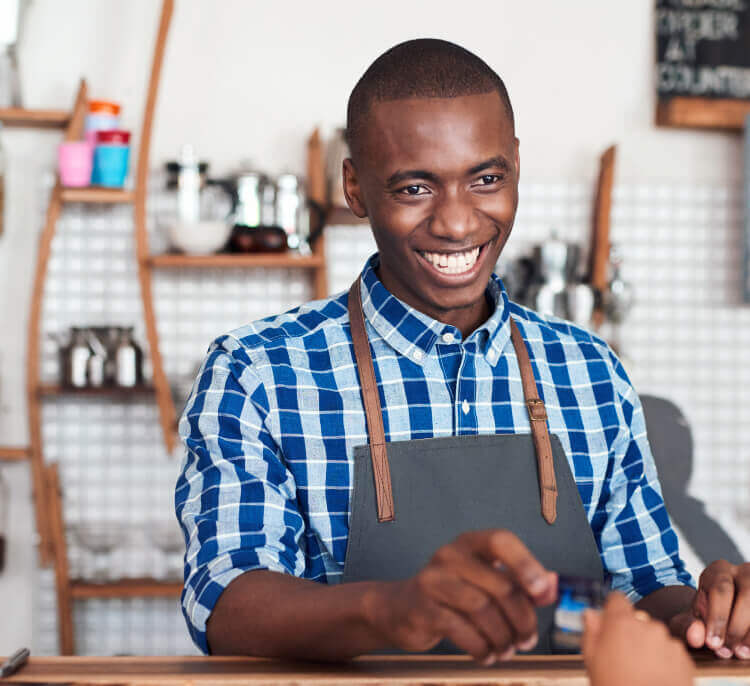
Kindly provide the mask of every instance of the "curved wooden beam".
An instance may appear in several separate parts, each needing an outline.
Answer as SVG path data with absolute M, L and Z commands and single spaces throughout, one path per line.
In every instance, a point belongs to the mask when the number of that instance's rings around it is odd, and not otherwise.
M 31 467 L 37 528 L 40 537 L 39 546 L 40 561 L 43 566 L 49 565 L 52 559 L 52 546 L 47 505 L 46 479 L 44 473 L 41 419 L 41 400 L 37 392 L 40 381 L 40 345 L 42 300 L 52 242 L 62 207 L 62 188 L 58 179 L 52 190 L 46 216 L 45 224 L 39 239 L 28 326 L 27 353 L 27 382 L 26 387 L 30 442 L 29 454 Z M 71 117 L 64 136 L 64 140 L 76 140 L 82 136 L 87 103 L 87 83 L 81 79 Z
M 146 206 L 148 187 L 149 157 L 155 107 L 166 41 L 174 5 L 173 0 L 163 0 L 160 21 L 154 49 L 151 72 L 142 123 L 136 176 L 134 210 L 136 255 L 145 326 L 152 363 L 155 393 L 159 411 L 160 422 L 167 451 L 171 453 L 176 443 L 176 413 L 160 352 L 152 289 L 147 227 Z
M 51 536 L 51 546 L 54 557 L 58 623 L 59 649 L 61 655 L 73 655 L 75 651 L 73 612 L 66 541 L 62 508 L 62 494 L 57 465 L 53 464 L 43 468 L 46 490 L 50 497 L 49 528 Z

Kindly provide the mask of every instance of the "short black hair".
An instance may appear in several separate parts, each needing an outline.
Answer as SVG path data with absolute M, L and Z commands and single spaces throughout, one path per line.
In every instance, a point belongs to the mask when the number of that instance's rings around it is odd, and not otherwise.
M 461 46 L 445 40 L 423 38 L 406 41 L 391 48 L 376 59 L 361 77 L 350 94 L 347 109 L 346 139 L 353 157 L 357 157 L 361 149 L 359 145 L 365 117 L 374 102 L 412 98 L 448 98 L 494 92 L 498 93 L 513 127 L 514 123 L 513 109 L 503 80 L 486 62 Z

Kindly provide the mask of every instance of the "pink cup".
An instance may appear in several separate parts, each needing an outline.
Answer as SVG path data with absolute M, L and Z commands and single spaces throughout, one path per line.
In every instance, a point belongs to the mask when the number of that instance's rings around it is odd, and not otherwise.
M 62 142 L 58 148 L 58 164 L 61 184 L 66 187 L 83 187 L 90 186 L 93 160 L 93 150 L 90 144 L 84 141 Z

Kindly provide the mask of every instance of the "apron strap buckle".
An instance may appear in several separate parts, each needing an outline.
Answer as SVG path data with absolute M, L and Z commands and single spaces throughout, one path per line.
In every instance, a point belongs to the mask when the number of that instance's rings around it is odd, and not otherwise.
M 531 422 L 540 421 L 547 421 L 547 415 L 544 402 L 538 398 L 527 399 L 526 401 L 529 417 Z

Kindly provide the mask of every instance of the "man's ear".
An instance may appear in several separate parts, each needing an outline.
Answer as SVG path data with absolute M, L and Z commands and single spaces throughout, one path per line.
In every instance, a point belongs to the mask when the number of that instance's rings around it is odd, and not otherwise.
M 517 136 L 514 140 L 514 158 L 516 169 L 517 179 L 520 179 L 520 157 L 519 150 L 520 142 Z
M 343 167 L 342 171 L 344 195 L 350 208 L 355 215 L 360 218 L 364 218 L 368 216 L 367 210 L 364 201 L 357 173 L 351 158 L 348 158 L 343 161 Z

